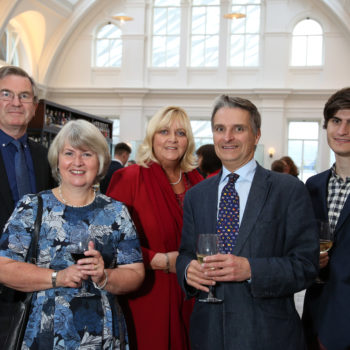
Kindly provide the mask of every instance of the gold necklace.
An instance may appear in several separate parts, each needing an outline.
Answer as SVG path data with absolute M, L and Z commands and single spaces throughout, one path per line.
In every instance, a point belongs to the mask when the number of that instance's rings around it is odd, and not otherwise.
M 182 172 L 180 168 L 180 175 L 178 181 L 174 182 L 175 183 L 170 183 L 170 185 L 175 185 L 179 184 L 182 178 Z
M 63 197 L 61 189 L 61 184 L 58 188 L 58 191 L 60 198 L 64 204 L 69 206 L 79 208 L 88 206 L 95 200 L 96 196 L 96 192 L 94 190 L 94 195 L 91 201 L 86 204 L 82 205 L 73 205 L 71 204 Z

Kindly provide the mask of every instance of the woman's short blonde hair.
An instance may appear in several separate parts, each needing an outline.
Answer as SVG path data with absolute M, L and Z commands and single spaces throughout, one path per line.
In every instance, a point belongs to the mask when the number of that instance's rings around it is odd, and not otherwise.
M 60 177 L 58 165 L 58 160 L 59 154 L 63 149 L 66 142 L 70 144 L 73 147 L 79 149 L 87 149 L 96 153 L 99 161 L 99 169 L 94 184 L 98 183 L 105 175 L 108 169 L 111 159 L 108 145 L 106 140 L 99 129 L 91 123 L 82 119 L 71 121 L 64 125 L 54 139 L 49 148 L 48 155 L 48 160 L 51 167 L 52 175 L 56 181 L 60 182 Z
M 185 131 L 188 142 L 186 150 L 180 162 L 180 167 L 183 172 L 187 172 L 193 170 L 196 166 L 196 159 L 194 155 L 195 145 L 191 126 L 189 118 L 186 112 L 182 108 L 174 106 L 168 106 L 158 111 L 149 121 L 146 132 L 146 136 L 139 148 L 137 156 L 137 162 L 140 166 L 147 167 L 151 161 L 159 164 L 159 162 L 155 156 L 153 148 L 153 143 L 154 135 L 164 127 L 170 127 L 171 123 L 176 120 Z

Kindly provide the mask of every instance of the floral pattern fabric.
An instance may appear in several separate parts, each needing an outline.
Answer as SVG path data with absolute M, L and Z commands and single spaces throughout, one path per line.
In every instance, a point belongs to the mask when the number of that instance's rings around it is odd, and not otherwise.
M 103 349 L 108 350 L 124 348 L 128 349 L 128 342 L 124 317 L 116 306 L 115 296 L 104 290 L 96 289 L 89 279 L 85 284 L 88 295 L 81 295 L 81 288 L 52 288 L 34 293 L 32 304 L 33 308 L 28 323 L 23 343 L 22 350 L 52 349 L 57 350 L 88 350 Z M 84 207 L 73 207 L 67 206 L 58 201 L 51 191 L 45 191 L 41 193 L 43 200 L 43 214 L 38 246 L 37 265 L 44 268 L 50 268 L 59 271 L 75 263 L 68 250 L 79 230 L 87 230 L 97 249 L 102 254 L 106 268 L 114 268 L 120 265 L 142 262 L 142 255 L 136 232 L 133 223 L 125 206 L 121 203 L 101 194 L 97 195 L 93 203 Z M 9 258 L 19 261 L 25 261 L 31 240 L 38 203 L 36 195 L 26 195 L 18 203 L 11 217 L 5 227 L 0 243 L 0 256 Z

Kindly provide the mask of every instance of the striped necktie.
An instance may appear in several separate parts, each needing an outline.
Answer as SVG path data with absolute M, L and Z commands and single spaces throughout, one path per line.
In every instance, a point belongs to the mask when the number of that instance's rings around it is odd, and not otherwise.
M 221 194 L 219 209 L 217 223 L 217 232 L 219 243 L 219 249 L 220 253 L 225 254 L 232 254 L 236 241 L 239 231 L 239 197 L 237 192 L 235 188 L 235 183 L 239 176 L 239 175 L 233 173 L 228 176 L 229 178 L 228 182 L 224 187 Z

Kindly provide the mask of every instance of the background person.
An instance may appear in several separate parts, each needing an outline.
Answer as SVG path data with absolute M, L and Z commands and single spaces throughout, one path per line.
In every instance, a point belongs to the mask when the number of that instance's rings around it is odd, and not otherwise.
M 214 285 L 216 297 L 224 301 L 220 304 L 209 304 L 196 301 L 191 318 L 190 335 L 192 350 L 223 349 L 248 350 L 303 350 L 305 346 L 301 321 L 294 305 L 294 293 L 306 288 L 316 278 L 319 250 L 317 229 L 308 194 L 302 182 L 297 179 L 264 169 L 253 158 L 260 136 L 261 117 L 255 105 L 244 99 L 222 95 L 215 102 L 212 117 L 213 138 L 216 152 L 224 166 L 219 175 L 205 180 L 188 191 L 185 198 L 182 239 L 176 266 L 179 282 L 188 296 L 207 297 L 208 287 Z M 202 266 L 196 259 L 196 240 L 201 233 L 217 233 L 221 253 L 206 257 Z M 228 178 L 236 179 L 234 185 Z M 233 204 L 230 211 L 224 211 Z
M 100 189 L 101 193 L 105 194 L 112 176 L 115 171 L 124 168 L 124 167 L 127 163 L 130 155 L 132 151 L 129 145 L 123 142 L 116 144 L 114 150 L 114 158 L 111 162 L 106 175 L 101 181 L 100 184 Z
M 275 160 L 271 165 L 271 170 L 277 172 L 284 173 L 288 173 L 287 164 L 283 160 L 279 159 L 277 160 Z
M 30 244 L 32 232 L 37 210 L 37 195 L 26 195 L 18 203 L 6 226 L 0 244 L 0 282 L 7 286 L 20 291 L 36 291 L 33 297 L 33 307 L 29 318 L 22 348 L 29 349 L 118 349 L 126 343 L 120 344 L 125 328 L 123 316 L 116 308 L 114 295 L 129 292 L 137 288 L 143 280 L 144 274 L 141 252 L 135 229 L 126 208 L 123 204 L 101 194 L 96 194 L 93 187 L 105 173 L 110 159 L 107 143 L 99 130 L 89 122 L 82 120 L 68 122 L 58 133 L 49 149 L 49 160 L 54 177 L 59 181 L 59 186 L 53 189 L 41 192 L 43 200 L 43 214 L 38 246 L 38 259 L 36 265 L 24 262 Z M 88 233 L 90 237 L 89 250 L 85 252 L 86 258 L 79 260 L 76 265 L 69 252 L 80 230 Z M 88 296 L 81 295 L 82 281 L 86 284 Z
M 24 194 L 37 192 L 45 189 L 52 188 L 54 184 L 49 165 L 47 161 L 47 149 L 37 143 L 30 140 L 27 135 L 27 128 L 29 123 L 35 114 L 37 103 L 37 89 L 33 80 L 25 71 L 18 67 L 12 66 L 5 66 L 0 68 L 0 143 L 1 147 L 0 156 L 0 175 L 1 179 L 0 184 L 0 236 L 4 226 L 14 209 L 16 203 Z M 27 174 L 24 178 L 20 173 L 19 178 L 23 180 L 28 180 L 20 194 L 16 178 L 16 170 L 15 161 L 16 155 L 19 151 L 13 142 L 16 140 L 20 142 L 21 148 L 24 153 L 24 160 L 21 162 Z
M 128 326 L 133 328 L 133 339 L 130 333 L 130 342 L 133 349 L 144 350 L 164 350 L 168 349 L 177 350 L 184 350 L 189 349 L 188 338 L 188 329 L 189 317 L 192 310 L 192 301 L 186 300 L 176 279 L 175 264 L 181 237 L 183 199 L 186 191 L 203 179 L 195 168 L 194 149 L 194 141 L 189 118 L 182 108 L 169 106 L 156 113 L 148 124 L 145 138 L 139 149 L 137 165 L 127 167 L 114 173 L 106 195 L 126 203 L 139 233 L 146 270 L 146 276 L 144 282 L 139 290 L 127 296 L 130 321 Z
M 331 250 L 320 254 L 320 277 L 326 284 L 315 284 L 306 291 L 304 302 L 303 319 L 308 340 L 309 349 L 343 350 L 350 349 L 350 320 L 349 316 L 350 310 L 350 227 L 350 138 L 350 87 L 338 91 L 331 96 L 324 107 L 324 127 L 327 132 L 328 145 L 334 152 L 336 161 L 330 169 L 307 179 L 306 186 L 311 196 L 313 208 L 317 219 L 328 222 L 334 235 L 334 242 Z
M 199 171 L 204 178 L 205 178 L 210 175 L 214 175 L 217 174 L 220 170 L 222 166 L 221 160 L 218 158 L 215 152 L 215 149 L 213 144 L 208 144 L 200 146 L 196 151 L 196 154 L 198 158 L 198 167 Z
M 286 163 L 286 171 L 287 173 L 296 177 L 298 177 L 299 173 L 299 171 L 297 167 L 292 158 L 288 156 L 285 156 L 280 159 Z

